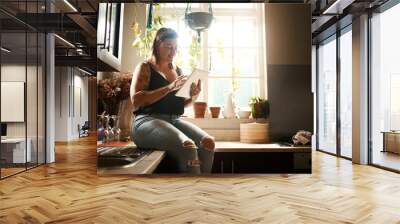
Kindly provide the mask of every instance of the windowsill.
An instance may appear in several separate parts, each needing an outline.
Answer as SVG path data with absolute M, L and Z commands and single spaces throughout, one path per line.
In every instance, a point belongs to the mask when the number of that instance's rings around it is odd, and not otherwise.
M 243 123 L 249 123 L 256 122 L 265 123 L 266 119 L 243 118 L 211 118 L 209 117 L 203 118 L 183 117 L 182 119 L 186 121 L 188 121 L 194 124 L 203 129 L 235 129 L 239 130 L 240 128 L 240 124 Z
M 182 119 L 191 123 L 199 127 L 215 138 L 218 141 L 240 141 L 240 124 L 244 123 L 248 123 L 257 122 L 264 123 L 268 121 L 265 119 L 256 119 L 250 118 L 246 119 L 234 118 L 208 118 L 210 117 L 203 118 L 199 118 L 183 117 Z

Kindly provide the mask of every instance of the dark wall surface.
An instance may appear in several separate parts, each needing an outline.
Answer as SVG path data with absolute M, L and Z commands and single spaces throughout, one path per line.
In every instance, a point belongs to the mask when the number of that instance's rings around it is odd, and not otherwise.
M 266 4 L 266 22 L 267 44 L 267 82 L 268 98 L 270 105 L 270 135 L 272 141 L 288 141 L 299 130 L 305 130 L 313 132 L 313 104 L 312 85 L 311 62 L 311 13 L 310 6 L 306 4 Z

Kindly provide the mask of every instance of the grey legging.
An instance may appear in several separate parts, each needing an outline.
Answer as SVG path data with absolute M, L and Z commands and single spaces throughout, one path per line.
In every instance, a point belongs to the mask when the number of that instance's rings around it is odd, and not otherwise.
M 171 115 L 154 114 L 150 115 L 139 115 L 135 117 L 132 127 L 133 135 L 133 140 L 139 148 L 156 149 L 166 151 L 166 159 L 173 162 L 175 166 L 180 172 L 193 174 L 206 173 L 211 173 L 212 164 L 214 156 L 214 152 L 205 149 L 201 144 L 202 138 L 209 136 L 207 133 L 198 127 L 188 122 L 183 120 L 177 115 Z M 184 143 L 191 140 L 198 146 L 189 148 L 184 146 Z M 200 161 L 200 166 L 198 165 Z

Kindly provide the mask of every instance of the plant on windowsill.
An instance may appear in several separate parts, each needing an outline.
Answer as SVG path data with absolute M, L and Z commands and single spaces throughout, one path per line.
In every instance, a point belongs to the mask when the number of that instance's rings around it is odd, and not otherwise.
M 260 97 L 252 97 L 249 102 L 249 105 L 251 109 L 251 113 L 253 118 L 256 119 L 262 118 L 267 119 L 269 116 L 269 104 L 268 100 L 266 100 Z
M 190 43 L 188 54 L 189 52 L 190 57 L 189 60 L 189 66 L 191 67 L 192 71 L 197 68 L 198 62 L 200 58 L 201 54 L 201 45 L 198 40 L 198 36 L 194 35 L 192 37 L 191 45 Z

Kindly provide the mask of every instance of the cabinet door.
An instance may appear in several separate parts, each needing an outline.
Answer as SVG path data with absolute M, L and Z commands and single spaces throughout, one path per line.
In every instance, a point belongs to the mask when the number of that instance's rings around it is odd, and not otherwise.
M 295 172 L 293 165 L 293 153 L 270 153 L 238 152 L 233 152 L 231 153 L 216 153 L 214 158 L 213 169 L 213 173 L 224 174 L 234 173 L 238 174 L 243 173 L 289 173 Z
M 214 158 L 212 170 L 212 173 L 217 174 L 229 174 L 233 173 L 232 170 L 232 160 L 233 162 L 232 154 L 230 153 L 215 153 Z

